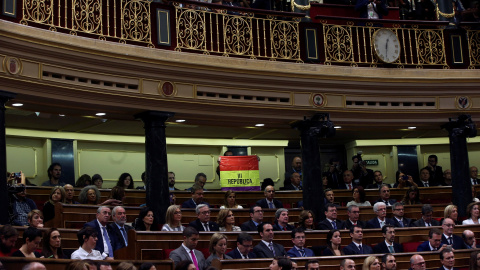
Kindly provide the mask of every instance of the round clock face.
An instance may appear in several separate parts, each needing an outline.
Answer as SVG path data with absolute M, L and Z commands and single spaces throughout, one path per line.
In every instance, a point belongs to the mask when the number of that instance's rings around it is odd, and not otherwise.
M 380 29 L 375 32 L 372 39 L 374 47 L 374 51 L 377 57 L 382 61 L 386 63 L 393 63 L 399 58 L 401 49 L 400 48 L 400 43 L 396 34 L 392 30 L 388 29 Z

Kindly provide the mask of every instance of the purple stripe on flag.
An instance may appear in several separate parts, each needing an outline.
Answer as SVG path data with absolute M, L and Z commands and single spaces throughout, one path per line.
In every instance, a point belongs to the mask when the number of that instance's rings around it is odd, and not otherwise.
M 243 187 L 229 187 L 221 188 L 222 191 L 232 190 L 233 191 L 261 191 L 260 186 L 247 186 Z

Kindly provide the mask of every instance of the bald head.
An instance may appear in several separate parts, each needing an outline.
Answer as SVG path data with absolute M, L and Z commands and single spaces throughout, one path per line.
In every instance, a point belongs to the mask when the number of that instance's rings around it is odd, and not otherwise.
M 42 263 L 37 262 L 33 262 L 31 263 L 30 263 L 26 265 L 21 269 L 24 270 L 46 270 L 45 264 L 44 266 Z

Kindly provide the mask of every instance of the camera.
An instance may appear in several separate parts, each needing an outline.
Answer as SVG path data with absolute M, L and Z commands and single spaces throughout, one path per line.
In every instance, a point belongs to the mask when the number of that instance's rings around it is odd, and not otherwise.
M 407 181 L 408 179 L 408 175 L 403 175 L 402 178 L 403 180 Z

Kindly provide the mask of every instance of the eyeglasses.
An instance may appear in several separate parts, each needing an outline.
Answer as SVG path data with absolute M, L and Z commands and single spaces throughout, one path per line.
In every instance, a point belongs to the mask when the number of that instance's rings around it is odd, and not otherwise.
M 212 212 L 210 211 L 204 211 L 202 212 L 199 213 L 205 215 L 207 214 L 210 214 Z

